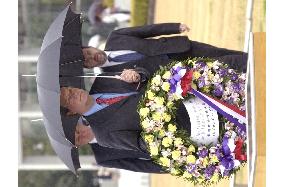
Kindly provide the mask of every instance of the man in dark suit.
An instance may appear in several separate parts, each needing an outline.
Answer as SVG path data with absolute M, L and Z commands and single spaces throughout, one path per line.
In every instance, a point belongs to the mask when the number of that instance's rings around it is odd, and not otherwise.
M 219 59 L 222 57 L 222 60 L 228 61 L 232 68 L 236 69 L 240 66 L 237 62 L 241 63 L 246 62 L 247 54 L 239 51 L 225 49 L 202 43 L 190 40 L 189 40 L 187 36 L 182 36 L 162 37 L 158 39 L 152 38 L 154 37 L 162 35 L 178 34 L 184 32 L 189 31 L 189 29 L 186 25 L 178 23 L 161 23 L 163 24 L 144 25 L 146 26 L 124 28 L 112 31 L 107 40 L 104 51 L 91 47 L 82 49 L 85 57 L 85 67 L 90 68 L 100 66 L 102 67 L 104 71 L 114 71 L 122 68 L 125 64 L 130 64 L 134 61 L 144 59 L 142 58 L 159 56 L 165 58 L 180 60 L 190 57 L 207 57 Z

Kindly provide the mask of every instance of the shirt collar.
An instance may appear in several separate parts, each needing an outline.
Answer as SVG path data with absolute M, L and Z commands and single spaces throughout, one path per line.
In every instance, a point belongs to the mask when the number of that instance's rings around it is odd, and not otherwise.
M 90 95 L 92 96 L 94 100 L 94 104 L 93 105 L 88 111 L 83 114 L 85 116 L 91 115 L 93 113 L 94 109 L 96 106 L 97 105 L 98 105 L 96 101 L 96 99 L 100 97 L 100 96 L 104 94 L 93 94 L 95 95 Z

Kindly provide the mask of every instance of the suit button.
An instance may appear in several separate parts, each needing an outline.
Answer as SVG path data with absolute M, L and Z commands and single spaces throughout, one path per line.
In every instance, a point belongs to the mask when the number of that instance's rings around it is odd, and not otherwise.
M 166 42 L 168 40 L 165 38 L 161 38 L 161 40 L 160 38 L 161 42 Z

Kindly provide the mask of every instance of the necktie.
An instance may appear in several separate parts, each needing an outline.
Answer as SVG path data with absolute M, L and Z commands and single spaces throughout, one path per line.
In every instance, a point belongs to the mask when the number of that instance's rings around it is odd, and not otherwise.
M 123 99 L 129 96 L 117 96 L 119 97 L 115 97 L 106 99 L 101 98 L 97 98 L 96 101 L 98 104 L 105 104 L 110 105 L 114 103 L 118 102 Z
M 117 57 L 112 57 L 108 56 L 108 60 L 114 62 L 126 62 L 138 60 L 143 58 L 144 56 L 145 55 L 135 52 L 134 53 L 130 53 L 116 56 Z

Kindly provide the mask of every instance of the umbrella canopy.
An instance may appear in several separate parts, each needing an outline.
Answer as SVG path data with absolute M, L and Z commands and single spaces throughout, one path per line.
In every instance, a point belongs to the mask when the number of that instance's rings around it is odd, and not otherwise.
M 43 40 L 37 66 L 37 76 L 36 74 L 38 98 L 41 110 L 42 110 L 44 123 L 50 142 L 55 152 L 71 171 L 75 173 L 80 166 L 77 147 L 74 146 L 74 135 L 75 129 L 79 116 L 74 116 L 70 117 L 66 116 L 66 111 L 62 108 L 60 108 L 60 86 L 70 86 L 84 89 L 84 79 L 75 76 L 83 75 L 83 69 L 82 62 L 84 58 L 81 47 L 81 29 L 80 14 L 75 14 L 71 9 L 69 5 L 58 15 L 50 26 Z

